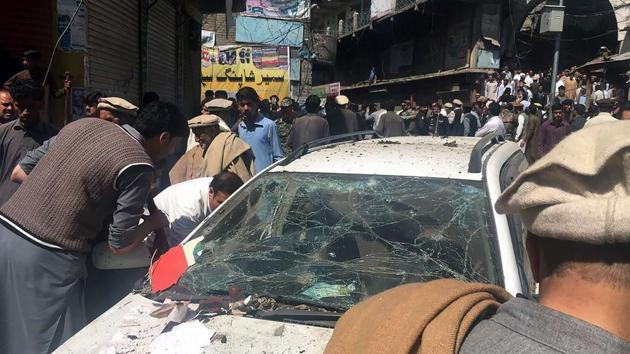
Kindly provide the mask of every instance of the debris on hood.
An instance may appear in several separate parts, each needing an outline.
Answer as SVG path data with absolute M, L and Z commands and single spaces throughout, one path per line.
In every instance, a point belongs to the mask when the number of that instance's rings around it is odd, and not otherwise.
M 160 334 L 150 345 L 150 352 L 153 354 L 200 354 L 204 352 L 204 348 L 208 346 L 211 342 L 211 338 L 215 335 L 216 331 L 210 329 L 200 322 L 195 320 L 183 323 L 175 327 L 169 332 Z
M 227 341 L 227 337 L 225 334 L 217 333 L 211 338 L 211 343 L 226 343 Z
M 450 141 L 446 141 L 443 145 L 443 146 L 450 147 L 456 147 L 458 146 L 456 140 L 452 140 Z
M 140 308 L 135 308 L 126 315 L 118 329 L 113 336 L 107 348 L 100 352 L 111 352 L 113 348 L 115 353 L 145 353 L 151 343 L 164 329 L 167 323 L 163 318 L 158 318 L 151 316 L 146 312 Z M 172 305 L 171 311 L 176 306 Z

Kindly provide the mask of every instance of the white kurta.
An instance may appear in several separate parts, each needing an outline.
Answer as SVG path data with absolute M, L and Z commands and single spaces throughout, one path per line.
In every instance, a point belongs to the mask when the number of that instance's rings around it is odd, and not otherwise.
M 190 180 L 170 186 L 155 197 L 154 201 L 158 209 L 162 211 L 166 216 L 169 222 L 168 230 L 165 230 L 170 247 L 171 246 L 177 245 L 207 217 L 211 212 L 208 196 L 209 192 L 209 186 L 213 178 L 211 177 L 204 177 Z

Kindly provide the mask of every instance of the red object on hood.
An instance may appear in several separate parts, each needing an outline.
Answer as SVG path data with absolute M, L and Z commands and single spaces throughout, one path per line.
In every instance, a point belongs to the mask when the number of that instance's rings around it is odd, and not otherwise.
M 152 291 L 157 292 L 165 290 L 176 284 L 179 279 L 189 266 L 187 259 L 185 255 L 183 246 L 180 244 L 170 249 L 154 262 L 152 264 L 149 271 Z

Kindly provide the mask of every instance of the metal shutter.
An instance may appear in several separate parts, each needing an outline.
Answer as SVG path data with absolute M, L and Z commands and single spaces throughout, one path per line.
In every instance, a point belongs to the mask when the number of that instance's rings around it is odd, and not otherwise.
M 20 59 L 23 52 L 30 49 L 39 50 L 42 54 L 42 63 L 47 64 L 51 55 L 52 21 L 53 15 L 50 1 L 32 0 L 22 0 L 20 1 L 2 1 L 2 16 L 0 16 L 0 51 L 0 85 L 6 80 L 17 72 L 23 69 Z
M 89 0 L 87 4 L 88 18 L 88 89 L 101 91 L 106 95 L 122 97 L 129 100 L 136 105 L 140 105 L 140 47 L 139 24 L 139 0 L 111 0 L 105 1 Z
M 172 2 L 168 0 L 159 0 L 149 9 L 147 37 L 147 58 L 146 62 L 147 68 L 146 91 L 152 91 L 157 92 L 161 99 L 177 104 L 177 54 L 176 21 L 176 9 Z

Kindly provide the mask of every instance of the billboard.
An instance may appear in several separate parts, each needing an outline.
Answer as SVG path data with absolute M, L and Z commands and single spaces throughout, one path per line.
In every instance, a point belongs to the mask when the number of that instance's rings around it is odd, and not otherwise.
M 273 95 L 286 98 L 289 94 L 289 65 L 288 46 L 276 47 L 226 46 L 225 46 L 212 48 L 208 47 L 202 47 L 201 70 L 201 93 L 208 89 L 213 91 L 222 90 L 227 91 L 229 96 L 233 96 L 241 87 L 249 86 L 255 89 L 261 98 L 268 98 Z
M 371 15 L 371 19 L 374 20 L 391 14 L 395 6 L 395 0 L 372 0 L 370 9 Z
M 243 15 L 264 17 L 269 18 L 298 19 L 304 19 L 309 17 L 309 6 L 308 1 L 304 0 L 246 0 L 246 11 L 242 13 Z
M 271 46 L 284 46 L 301 47 L 303 43 L 304 24 L 300 22 L 296 22 L 243 16 L 236 16 L 236 42 L 261 44 Z

